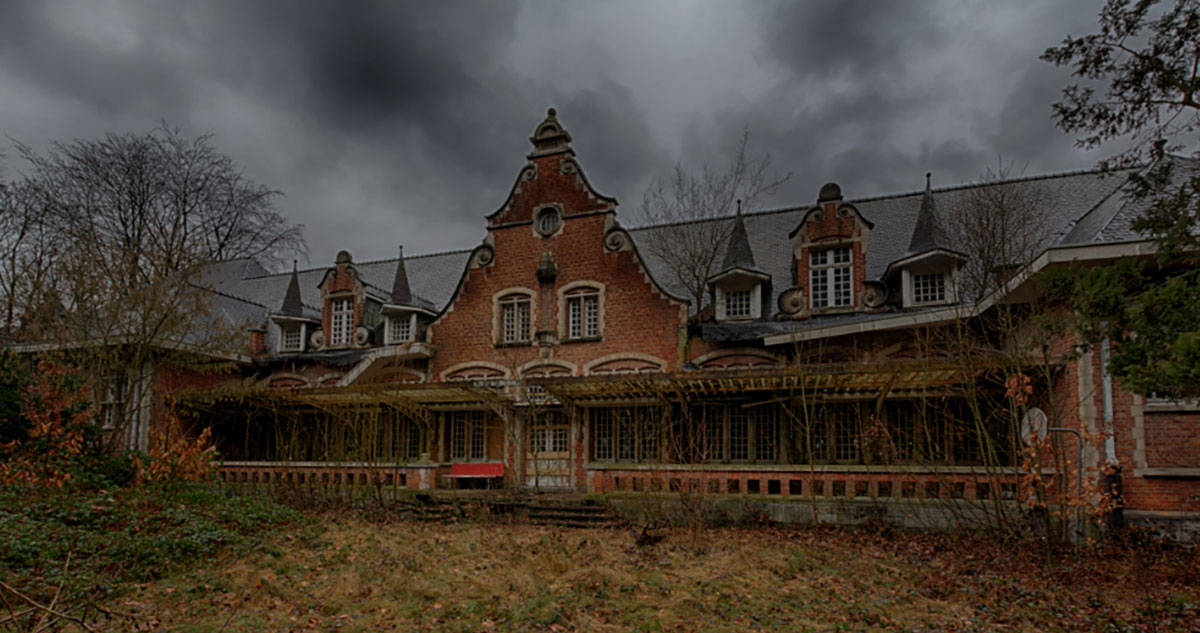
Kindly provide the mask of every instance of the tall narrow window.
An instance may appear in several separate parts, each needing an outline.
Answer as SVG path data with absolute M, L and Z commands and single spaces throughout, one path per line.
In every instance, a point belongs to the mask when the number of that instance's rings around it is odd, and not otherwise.
M 500 299 L 501 319 L 501 343 L 519 343 L 528 342 L 531 337 L 531 301 L 527 295 L 515 294 L 506 296 Z
M 631 462 L 637 460 L 637 424 L 631 409 L 622 409 L 617 412 L 617 460 Z
M 567 315 L 568 327 L 567 338 L 574 339 L 599 337 L 599 292 L 592 288 L 581 288 L 570 292 L 567 296 Z
M 730 461 L 748 461 L 750 457 L 749 430 L 749 416 L 746 410 L 740 407 L 730 407 L 729 412 L 729 430 L 728 434 L 729 442 L 728 453 Z
M 918 304 L 925 303 L 936 303 L 946 301 L 945 275 L 941 273 L 931 273 L 927 274 L 912 274 L 913 294 L 913 301 Z
M 777 427 L 776 408 L 772 406 L 760 406 L 755 409 L 754 420 L 754 440 L 755 449 L 754 460 L 762 462 L 772 462 L 776 460 L 776 445 Z
M 725 457 L 724 448 L 725 429 L 724 420 L 724 408 L 716 405 L 705 407 L 703 420 L 704 428 L 704 453 L 703 457 L 706 461 L 715 462 L 723 461 Z
M 100 416 L 102 428 L 109 430 L 116 429 L 121 425 L 124 409 L 126 382 L 122 375 L 106 376 L 103 382 L 103 396 L 100 400 Z
M 857 408 L 852 405 L 842 406 L 832 405 L 827 408 L 833 435 L 833 461 L 847 463 L 855 463 L 859 458 L 859 437 Z
M 747 289 L 745 290 L 737 290 L 725 292 L 725 316 L 728 318 L 746 318 L 752 316 L 751 303 L 752 290 Z
M 331 300 L 331 323 L 330 346 L 345 346 L 350 344 L 352 335 L 354 310 L 352 297 Z
M 613 414 L 612 409 L 602 408 L 593 410 L 595 434 L 595 460 L 600 461 L 611 461 L 613 457 Z
M 850 248 L 835 248 L 810 251 L 810 302 L 813 309 L 833 307 L 846 307 L 852 305 L 852 268 Z

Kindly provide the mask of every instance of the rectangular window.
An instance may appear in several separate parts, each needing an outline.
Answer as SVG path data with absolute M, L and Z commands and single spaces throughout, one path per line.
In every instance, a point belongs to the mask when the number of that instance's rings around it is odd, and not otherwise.
M 485 456 L 485 424 L 484 411 L 458 411 L 450 413 L 450 422 L 449 426 L 450 436 L 450 452 L 452 460 L 483 460 Z
M 599 293 L 591 289 L 579 291 L 567 297 L 568 323 L 567 337 L 573 339 L 598 337 L 600 335 L 599 328 Z
M 743 318 L 752 316 L 751 301 L 752 290 L 738 290 L 725 292 L 725 317 L 730 318 Z
M 352 298 L 331 299 L 331 323 L 330 346 L 346 346 L 350 344 L 352 335 L 354 311 Z
M 912 274 L 913 298 L 914 303 L 936 303 L 945 301 L 946 296 L 945 277 L 944 273 L 931 273 L 927 274 Z
M 593 409 L 595 436 L 595 460 L 600 461 L 611 461 L 613 457 L 613 420 L 612 409 Z
M 754 421 L 755 453 L 754 457 L 756 461 L 767 462 L 772 462 L 776 460 L 777 440 L 777 430 L 776 409 L 772 406 L 760 406 L 755 409 Z
M 393 316 L 388 318 L 388 340 L 389 344 L 397 344 L 413 340 L 412 323 L 412 316 L 408 314 L 400 316 Z
M 122 376 L 117 375 L 105 377 L 103 381 L 104 389 L 103 396 L 100 400 L 100 416 L 102 429 L 111 430 L 118 428 L 122 421 L 126 387 L 126 382 Z
M 907 401 L 888 401 L 885 405 L 886 428 L 888 432 L 888 443 L 887 450 L 891 457 L 893 463 L 910 462 L 917 458 L 916 443 L 916 410 L 912 403 Z
M 749 416 L 746 410 L 738 406 L 734 406 L 729 409 L 729 429 L 728 434 L 729 442 L 728 453 L 730 461 L 749 461 Z
M 403 455 L 406 459 L 411 460 L 419 459 L 423 447 L 421 440 L 421 430 L 418 424 L 408 420 L 403 427 L 405 431 L 403 441 L 404 450 Z
M 627 462 L 637 461 L 636 422 L 631 410 L 625 409 L 617 413 L 616 427 L 618 435 L 617 440 L 617 460 Z
M 810 304 L 813 309 L 833 307 L 846 307 L 853 304 L 852 287 L 853 279 L 850 247 L 810 251 Z
M 281 351 L 290 352 L 296 352 L 301 351 L 301 326 L 297 325 L 295 326 L 286 326 L 282 327 L 282 340 Z
M 639 409 L 640 415 L 641 460 L 649 462 L 659 462 L 659 439 L 661 431 L 659 419 L 655 416 L 660 411 L 652 408 Z
M 501 300 L 502 318 L 502 343 L 521 343 L 530 341 L 530 298 L 523 295 L 511 295 Z
M 724 408 L 716 405 L 705 407 L 703 420 L 704 428 L 705 448 L 703 457 L 705 461 L 715 462 L 724 461 L 725 457 L 724 447 L 725 439 Z
M 857 405 L 847 406 L 829 406 L 827 410 L 833 435 L 833 458 L 834 462 L 851 463 L 857 462 L 859 458 L 859 425 Z
M 594 457 L 597 461 L 640 462 L 656 462 L 660 460 L 661 410 L 655 407 L 607 407 L 592 409 Z M 565 429 L 560 429 L 562 450 L 567 450 L 567 437 Z

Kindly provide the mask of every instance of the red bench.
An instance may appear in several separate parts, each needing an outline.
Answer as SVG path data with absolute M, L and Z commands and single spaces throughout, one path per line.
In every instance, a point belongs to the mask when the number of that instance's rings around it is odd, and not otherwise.
M 457 489 L 459 481 L 465 479 L 471 480 L 482 479 L 487 482 L 489 488 L 493 482 L 498 483 L 503 478 L 504 468 L 504 463 L 456 463 L 451 465 L 450 474 L 442 476 L 446 479 L 453 480 Z

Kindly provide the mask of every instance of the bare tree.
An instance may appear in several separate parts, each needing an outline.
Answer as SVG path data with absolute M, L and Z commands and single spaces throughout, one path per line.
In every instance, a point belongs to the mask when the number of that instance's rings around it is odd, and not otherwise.
M 37 320 L 28 318 L 43 311 L 44 303 L 52 294 L 47 287 L 51 272 L 59 254 L 60 239 L 53 225 L 45 220 L 45 210 L 33 184 L 26 180 L 7 184 L 0 184 L 0 296 L 3 302 L 3 339 L 14 340 L 37 335 L 20 324 L 28 325 Z
M 292 254 L 306 252 L 301 226 L 291 224 L 272 205 L 279 193 L 245 178 L 230 157 L 215 150 L 208 135 L 190 139 L 165 125 L 146 133 L 110 134 L 101 139 L 55 143 L 44 154 L 18 144 L 19 152 L 31 171 L 4 201 L 19 213 L 6 214 L 6 225 L 1 276 L 6 297 L 6 330 L 21 333 L 25 343 L 46 344 L 97 376 L 101 400 L 112 405 L 105 421 L 118 428 L 137 407 L 149 404 L 148 372 L 153 363 L 194 363 L 197 358 L 224 357 L 247 349 L 247 327 L 213 311 L 204 272 L 215 262 L 246 257 L 273 264 Z
M 757 157 L 748 152 L 749 132 L 744 130 L 736 151 L 726 168 L 721 169 L 705 163 L 698 172 L 690 172 L 681 164 L 677 164 L 669 175 L 662 175 L 654 180 L 643 196 L 642 211 L 644 219 L 650 223 L 664 225 L 646 234 L 648 254 L 663 261 L 677 284 L 686 289 L 697 310 L 703 307 L 708 278 L 714 273 L 718 255 L 728 238 L 730 223 L 722 220 L 734 212 L 738 203 L 751 207 L 763 196 L 772 194 L 790 178 L 791 174 L 779 175 L 772 170 L 772 156 L 768 153 Z
M 988 168 L 975 185 L 967 190 L 965 198 L 947 210 L 948 232 L 955 249 L 967 257 L 959 273 L 959 283 L 966 300 L 977 301 L 1003 284 L 1015 270 L 1031 261 L 1047 244 L 1048 228 L 1046 216 L 1047 192 L 1035 182 L 1015 179 L 1018 175 L 1011 164 L 1000 163 L 995 170 Z

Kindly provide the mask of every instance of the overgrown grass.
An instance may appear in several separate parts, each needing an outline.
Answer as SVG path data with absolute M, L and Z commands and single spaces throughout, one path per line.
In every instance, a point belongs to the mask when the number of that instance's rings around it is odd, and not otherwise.
M 632 534 L 623 530 L 564 531 L 523 525 L 370 523 L 355 519 L 329 518 L 320 541 L 284 536 L 277 546 L 281 554 L 228 557 L 148 585 L 128 602 L 141 622 L 184 631 L 668 631 L 825 631 L 850 630 L 945 631 L 1194 631 L 1200 628 L 1200 583 L 1195 552 L 1185 549 L 1107 547 L 1047 562 L 1037 548 L 961 537 L 877 534 L 831 530 L 713 530 L 706 555 L 697 556 L 680 533 L 649 549 L 634 546 Z
M 93 616 L 118 596 L 133 588 L 133 583 L 152 581 L 206 561 L 221 552 L 235 555 L 278 554 L 272 546 L 281 530 L 304 530 L 311 522 L 284 506 L 253 498 L 225 496 L 218 488 L 207 484 L 181 483 L 134 486 L 96 487 L 97 479 L 82 480 L 61 490 L 30 486 L 0 488 L 0 577 L 13 589 L 44 606 L 55 600 L 58 611 L 72 610 L 75 617 Z M 0 618 L 30 610 L 31 604 L 11 591 L 0 589 Z M 46 614 L 36 608 L 24 619 L 0 620 L 0 630 L 16 630 Z

